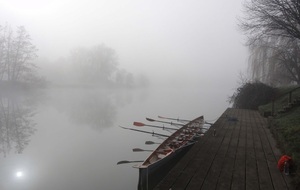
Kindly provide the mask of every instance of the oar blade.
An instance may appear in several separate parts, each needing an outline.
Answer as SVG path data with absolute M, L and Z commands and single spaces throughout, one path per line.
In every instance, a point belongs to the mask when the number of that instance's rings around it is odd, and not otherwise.
M 154 150 L 146 150 L 138 148 L 133 148 L 133 150 L 132 148 L 133 152 L 146 152 L 144 151 L 148 152 L 152 152 Z
M 149 118 L 147 118 L 145 119 L 151 122 L 157 121 L 156 120 Z
M 150 141 L 145 141 L 146 146 L 147 145 L 160 144 L 161 144 L 161 143 Z
M 142 160 L 136 161 L 132 161 L 125 160 L 117 162 L 117 165 L 124 164 L 132 163 L 143 162 Z
M 117 165 L 131 163 L 129 161 L 125 160 L 117 162 Z
M 133 125 L 136 126 L 140 127 L 145 126 L 145 124 L 140 122 L 133 122 Z
M 137 148 L 133 148 L 132 151 L 135 152 L 140 152 L 145 150 L 138 148 Z
M 146 141 L 145 144 L 148 145 L 157 144 L 155 142 L 151 141 Z

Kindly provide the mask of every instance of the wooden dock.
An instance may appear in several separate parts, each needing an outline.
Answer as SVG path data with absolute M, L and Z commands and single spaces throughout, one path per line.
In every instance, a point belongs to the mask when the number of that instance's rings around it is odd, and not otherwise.
M 290 178 L 279 172 L 277 168 L 277 162 L 282 153 L 276 147 L 276 143 L 269 130 L 267 124 L 267 119 L 260 116 L 257 111 L 249 110 L 236 109 L 228 108 L 222 115 L 212 126 L 205 136 L 201 138 L 187 154 L 179 161 L 162 181 L 158 185 L 155 190 L 181 190 L 185 189 L 190 190 L 203 190 L 226 189 L 237 190 L 278 190 L 293 189 L 290 183 Z M 215 129 L 216 136 L 213 135 Z

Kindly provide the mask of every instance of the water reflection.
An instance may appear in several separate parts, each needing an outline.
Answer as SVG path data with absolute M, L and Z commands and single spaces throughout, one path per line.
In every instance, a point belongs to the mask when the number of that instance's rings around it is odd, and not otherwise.
M 71 121 L 74 125 L 87 126 L 95 130 L 100 131 L 105 128 L 108 128 L 116 125 L 115 123 L 118 109 L 127 105 L 132 101 L 132 94 L 127 91 L 117 90 L 110 90 L 88 89 L 61 89 L 59 90 L 55 90 L 52 96 L 52 100 L 51 104 L 55 106 L 58 110 L 62 111 L 67 115 L 68 115 Z
M 132 96 L 128 92 L 118 91 L 113 91 L 89 89 L 82 90 L 76 89 L 61 89 L 53 90 L 53 89 L 46 92 L 52 101 L 48 102 L 53 106 L 55 106 L 57 110 L 65 112 L 69 117 L 72 123 L 82 126 L 87 126 L 98 131 L 115 125 L 118 108 L 125 106 L 132 101 Z M 5 157 L 11 152 L 18 153 L 18 154 L 22 153 L 29 143 L 31 136 L 37 131 L 36 124 L 33 119 L 36 113 L 36 103 L 42 98 L 44 101 L 44 96 L 35 92 L 22 92 L 13 90 L 8 92 L 6 88 L 5 91 L 1 89 L 0 98 L 0 153 Z
M 30 137 L 35 133 L 36 129 L 36 125 L 32 119 L 35 114 L 34 109 L 32 102 L 29 97 L 25 97 L 20 95 L 18 95 L 14 92 L 15 93 L 10 93 L 0 94 L 0 154 L 3 154 L 5 158 L 13 149 L 14 152 L 19 154 L 23 152 L 23 151 L 30 142 Z
M 74 97 L 78 99 L 74 100 L 73 101 L 70 112 L 70 115 L 72 119 L 75 123 L 83 125 L 87 125 L 94 129 L 99 130 L 104 127 L 109 127 L 113 125 L 115 120 L 116 112 L 116 107 L 112 102 L 112 101 L 109 96 L 109 94 L 96 92 L 91 92 L 87 94 L 80 94 L 80 96 Z
M 124 159 L 137 160 L 143 160 L 148 156 L 149 152 L 132 153 L 132 148 L 137 148 L 149 149 L 148 145 L 144 145 L 146 140 L 156 141 L 157 139 L 148 135 L 121 130 L 118 126 L 134 127 L 131 122 L 136 121 L 147 122 L 142 118 L 147 117 L 155 118 L 159 115 L 167 115 L 177 117 L 192 118 L 196 115 L 206 113 L 211 104 L 206 106 L 205 102 L 197 102 L 204 92 L 198 89 L 188 90 L 184 95 L 173 89 L 158 89 L 141 90 L 135 89 L 130 91 L 122 90 L 76 89 L 57 88 L 43 89 L 39 94 L 23 94 L 18 92 L 1 96 L 2 92 L 0 88 L 0 119 L 1 125 L 0 148 L 9 146 L 3 142 L 8 131 L 4 131 L 5 113 L 9 110 L 10 115 L 20 115 L 15 120 L 27 119 L 33 133 L 23 132 L 28 145 L 24 145 L 23 154 L 16 154 L 12 152 L 18 152 L 16 148 L 16 137 L 10 137 L 11 153 L 4 158 L 0 154 L 0 190 L 29 190 L 52 189 L 77 190 L 110 189 L 136 189 L 138 181 L 138 170 L 134 169 L 129 165 L 117 166 L 117 162 Z M 196 101 L 182 102 L 183 99 Z M 142 130 L 153 131 L 149 127 Z M 149 178 L 148 183 L 154 181 Z M 9 130 L 8 134 L 13 133 Z M 10 151 L 6 150 L 6 154 Z

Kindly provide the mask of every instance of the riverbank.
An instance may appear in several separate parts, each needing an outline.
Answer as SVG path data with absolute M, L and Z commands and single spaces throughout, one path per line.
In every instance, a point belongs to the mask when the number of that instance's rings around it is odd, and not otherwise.
M 300 187 L 300 134 L 300 89 L 294 88 L 285 88 L 279 89 L 280 95 L 279 93 L 280 98 L 275 101 L 265 105 L 260 106 L 259 110 L 261 114 L 274 112 L 272 116 L 269 117 L 269 127 L 277 143 L 277 147 L 281 150 L 281 153 L 291 156 L 295 164 L 295 171 L 291 174 L 292 182 L 298 190 Z M 291 90 L 296 89 L 295 92 Z
M 300 174 L 299 170 L 300 162 L 300 107 L 297 107 L 284 114 L 278 115 L 275 117 L 270 117 L 269 120 L 269 126 L 272 133 L 277 143 L 277 147 L 281 150 L 282 154 L 285 154 L 291 156 L 295 164 L 295 171 L 291 174 L 292 182 L 296 187 L 296 189 L 300 189 Z

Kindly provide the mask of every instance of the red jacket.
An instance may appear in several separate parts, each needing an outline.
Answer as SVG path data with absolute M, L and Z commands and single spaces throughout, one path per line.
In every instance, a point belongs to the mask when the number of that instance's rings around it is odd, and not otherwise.
M 292 160 L 291 157 L 287 156 L 288 155 L 283 155 L 279 160 L 277 166 L 281 173 L 282 171 L 283 173 L 284 168 L 284 164 L 286 161 L 289 162 Z

